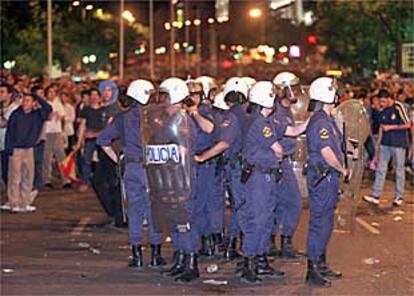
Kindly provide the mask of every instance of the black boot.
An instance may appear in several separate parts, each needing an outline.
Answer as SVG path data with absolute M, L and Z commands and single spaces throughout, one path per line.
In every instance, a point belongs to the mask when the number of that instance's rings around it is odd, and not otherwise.
M 294 249 L 292 242 L 292 238 L 291 236 L 287 236 L 281 235 L 281 249 L 279 253 L 279 256 L 283 258 L 290 259 L 297 259 L 304 258 L 304 254 L 301 253 Z
M 226 249 L 224 253 L 224 258 L 227 260 L 231 261 L 233 260 L 241 257 L 241 255 L 237 252 L 236 247 L 237 243 L 237 239 L 235 237 L 233 238 L 229 238 L 229 240 L 227 244 Z
M 166 261 L 162 258 L 161 253 L 161 246 L 160 244 L 158 245 L 151 245 L 151 260 L 149 266 L 149 267 L 153 268 L 157 268 L 166 265 Z
M 141 269 L 143 266 L 142 245 L 133 245 L 132 248 L 132 258 L 129 262 L 127 266 Z
M 257 284 L 261 282 L 262 280 L 257 276 L 256 271 L 255 262 L 255 258 L 253 257 L 244 257 L 244 266 L 240 279 L 243 282 L 250 284 Z
M 224 246 L 223 237 L 222 233 L 214 233 L 213 235 L 212 233 L 212 238 L 214 249 L 214 254 L 217 254 L 215 255 L 222 253 L 224 250 Z
M 326 255 L 324 252 L 319 258 L 318 263 L 318 267 L 322 276 L 326 277 L 330 279 L 338 279 L 342 277 L 342 273 L 340 272 L 334 271 L 330 269 L 326 262 Z
M 212 236 L 208 235 L 210 236 L 201 236 L 201 248 L 199 251 L 199 255 L 201 256 L 212 257 L 214 254 L 214 248 L 213 243 Z
M 261 255 L 256 257 L 256 274 L 259 276 L 267 277 L 278 278 L 284 277 L 284 272 L 274 270 L 269 264 L 266 256 L 265 255 Z
M 192 281 L 197 278 L 199 278 L 198 261 L 197 254 L 193 253 L 191 253 L 186 255 L 184 272 L 175 279 L 176 282 L 183 283 L 187 283 Z
M 318 286 L 323 287 L 329 287 L 331 286 L 331 282 L 327 279 L 321 275 L 320 271 L 319 271 L 317 263 L 314 263 L 310 260 L 308 260 L 308 268 L 305 282 L 310 285 Z
M 179 250 L 177 251 L 176 251 L 174 263 L 172 267 L 161 272 L 161 275 L 167 277 L 175 277 L 179 275 L 184 272 L 185 264 L 185 254 L 183 250 Z
M 277 250 L 275 239 L 275 235 L 272 235 L 270 239 L 269 244 L 270 245 L 268 255 L 274 257 L 272 256 L 277 256 L 279 253 L 278 248 Z

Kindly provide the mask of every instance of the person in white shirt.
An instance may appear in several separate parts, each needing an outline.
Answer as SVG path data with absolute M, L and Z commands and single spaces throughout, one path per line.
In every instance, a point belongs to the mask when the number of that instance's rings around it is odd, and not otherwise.
M 72 99 L 68 93 L 66 92 L 62 92 L 61 94 L 61 98 L 63 105 L 65 113 L 64 122 L 64 129 L 63 127 L 64 134 L 66 138 L 65 146 L 66 152 L 67 154 L 72 151 L 72 147 L 76 142 L 75 136 L 74 123 L 76 119 L 75 110 L 72 103 Z
M 4 153 L 5 145 L 5 138 L 7 127 L 7 123 L 13 111 L 17 109 L 20 105 L 16 102 L 12 101 L 12 87 L 7 84 L 3 83 L 4 84 L 0 84 L 0 160 L 1 158 L 0 165 L 0 184 L 2 181 L 7 185 L 8 167 L 8 156 Z
M 52 172 L 53 156 L 56 160 L 59 163 L 63 161 L 65 157 L 64 150 L 64 138 L 62 126 L 62 122 L 64 122 L 65 116 L 65 111 L 64 107 L 56 93 L 55 89 L 49 85 L 45 91 L 47 101 L 52 106 L 53 110 L 44 126 L 45 138 L 45 146 L 43 166 L 42 170 L 43 172 L 43 184 L 46 189 L 54 189 L 51 182 Z M 70 188 L 71 184 L 69 180 L 60 173 L 64 188 Z

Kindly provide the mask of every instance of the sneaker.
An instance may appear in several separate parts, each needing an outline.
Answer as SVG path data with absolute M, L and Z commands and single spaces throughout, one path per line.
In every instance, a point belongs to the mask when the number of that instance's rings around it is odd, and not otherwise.
M 25 213 L 27 211 L 26 208 L 27 207 L 20 207 L 16 206 L 18 207 L 12 207 L 11 210 L 13 213 Z
M 39 193 L 40 192 L 36 189 L 34 189 L 31 193 L 31 202 L 32 204 L 38 195 Z
M 6 203 L 5 204 L 0 206 L 0 210 L 9 211 L 12 209 L 10 205 L 11 204 Z
M 27 205 L 25 208 L 25 212 L 35 212 L 36 211 L 36 207 L 35 206 Z
M 379 205 L 380 201 L 379 203 L 379 198 L 374 196 L 369 195 L 365 195 L 364 197 L 363 195 L 363 200 L 367 202 L 375 205 Z
M 403 199 L 401 198 L 395 198 L 392 204 L 394 205 L 392 206 L 399 207 L 403 205 Z

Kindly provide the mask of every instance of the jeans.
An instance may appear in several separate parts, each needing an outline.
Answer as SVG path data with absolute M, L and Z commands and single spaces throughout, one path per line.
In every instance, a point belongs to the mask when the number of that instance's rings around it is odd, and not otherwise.
M 405 148 L 380 145 L 380 156 L 379 163 L 378 167 L 376 171 L 374 184 L 372 188 L 372 196 L 380 197 L 382 192 L 388 168 L 388 163 L 392 158 L 394 162 L 394 167 L 396 176 L 395 193 L 395 198 L 397 199 L 402 198 L 404 192 L 405 172 L 404 168 L 405 160 Z
M 84 184 L 90 184 L 90 180 L 92 171 L 92 163 L 93 155 L 96 149 L 97 149 L 96 142 L 96 138 L 92 138 L 90 139 L 86 139 L 85 142 L 83 154 L 83 161 L 84 161 L 82 169 L 82 180 Z

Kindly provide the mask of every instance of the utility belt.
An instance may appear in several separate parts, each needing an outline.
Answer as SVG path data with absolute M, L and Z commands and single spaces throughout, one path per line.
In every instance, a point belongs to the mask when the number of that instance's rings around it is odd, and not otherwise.
M 275 182 L 278 183 L 280 182 L 283 176 L 283 171 L 281 167 L 273 168 L 264 167 L 259 165 L 255 165 L 249 164 L 246 160 L 242 160 L 242 169 L 241 180 L 240 180 L 242 184 L 246 184 L 249 179 L 254 171 L 267 175 L 273 178 L 274 178 Z
M 314 176 L 312 182 L 313 187 L 316 187 L 325 179 L 332 175 L 332 170 L 321 163 L 317 163 L 313 164 L 305 163 L 303 170 L 303 175 L 307 175 L 310 170 L 312 170 L 314 174 Z

